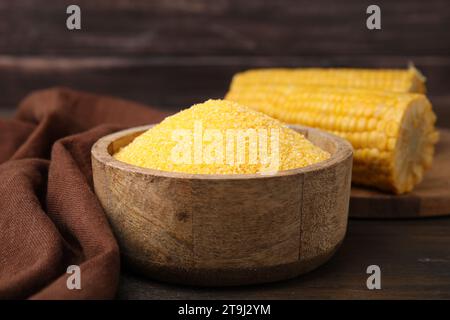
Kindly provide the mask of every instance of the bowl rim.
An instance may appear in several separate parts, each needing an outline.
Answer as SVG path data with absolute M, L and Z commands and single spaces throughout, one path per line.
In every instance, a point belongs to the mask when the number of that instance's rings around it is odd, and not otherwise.
M 319 171 L 340 163 L 348 158 L 353 156 L 353 149 L 350 143 L 344 139 L 336 135 L 319 129 L 295 124 L 287 124 L 287 126 L 301 133 L 307 132 L 306 138 L 311 141 L 307 136 L 311 133 L 321 136 L 332 141 L 335 144 L 336 150 L 329 159 L 310 165 L 304 167 L 278 171 L 272 174 L 197 174 L 178 172 L 173 172 L 154 169 L 141 167 L 130 164 L 117 160 L 109 153 L 108 148 L 113 142 L 125 136 L 139 132 L 143 132 L 157 124 L 138 126 L 114 132 L 102 137 L 95 142 L 91 149 L 91 157 L 107 166 L 124 171 L 145 175 L 181 179 L 210 180 L 237 180 L 264 179 L 296 175 Z

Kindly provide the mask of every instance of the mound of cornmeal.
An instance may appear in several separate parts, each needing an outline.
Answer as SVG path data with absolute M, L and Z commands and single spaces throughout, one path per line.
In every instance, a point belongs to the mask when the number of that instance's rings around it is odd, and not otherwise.
M 264 114 L 230 101 L 220 100 L 209 100 L 203 103 L 195 105 L 169 117 L 140 135 L 129 144 L 113 155 L 117 160 L 137 166 L 165 171 L 198 174 L 252 174 L 273 172 L 303 167 L 328 159 L 330 154 L 313 144 L 301 134 L 289 128 L 279 121 Z

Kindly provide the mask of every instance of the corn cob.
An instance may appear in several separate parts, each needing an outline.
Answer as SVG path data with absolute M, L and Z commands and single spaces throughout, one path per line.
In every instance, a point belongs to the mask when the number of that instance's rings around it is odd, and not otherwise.
M 280 68 L 268 69 L 255 69 L 236 74 L 233 78 L 231 88 L 252 85 L 305 85 L 314 85 L 382 90 L 397 92 L 408 92 L 425 93 L 426 89 L 425 84 L 425 78 L 418 70 L 411 66 L 407 69 L 341 69 L 307 68 L 285 69 Z
M 354 146 L 353 182 L 378 188 L 399 194 L 411 191 L 415 185 L 421 181 L 425 170 L 431 166 L 434 150 L 434 146 L 438 139 L 438 134 L 434 126 L 436 118 L 428 99 L 423 94 L 399 93 L 359 89 L 310 86 L 282 86 L 248 85 L 240 87 L 235 85 L 225 98 L 256 109 L 287 123 L 300 124 L 323 129 L 347 139 Z

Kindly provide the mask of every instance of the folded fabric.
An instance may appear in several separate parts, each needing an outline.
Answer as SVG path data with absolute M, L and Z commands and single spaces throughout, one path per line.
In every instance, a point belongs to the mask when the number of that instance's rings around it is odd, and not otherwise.
M 122 128 L 158 122 L 168 114 L 136 103 L 108 97 L 95 95 L 63 88 L 53 88 L 32 93 L 21 102 L 13 119 L 0 119 L 0 299 L 109 299 L 114 297 L 117 289 L 120 272 L 119 250 L 105 215 L 93 190 L 90 151 L 92 144 L 102 136 Z M 79 265 L 81 272 L 81 290 L 68 290 L 66 283 L 70 274 L 66 272 L 69 265 Z

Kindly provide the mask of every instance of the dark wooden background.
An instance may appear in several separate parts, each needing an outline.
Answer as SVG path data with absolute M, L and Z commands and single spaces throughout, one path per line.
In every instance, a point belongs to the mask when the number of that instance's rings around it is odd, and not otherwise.
M 252 67 L 277 66 L 346 66 L 369 67 L 404 67 L 410 62 L 414 62 L 428 78 L 429 93 L 439 117 L 438 124 L 450 127 L 450 2 L 446 0 L 417 0 L 375 1 L 382 8 L 382 31 L 370 31 L 365 28 L 366 7 L 374 1 L 358 0 L 296 0 L 213 0 L 84 0 L 80 1 L 52 0 L 0 0 L 0 113 L 11 113 L 19 100 L 31 90 L 60 85 L 107 94 L 112 94 L 153 105 L 176 110 L 211 97 L 222 97 L 234 72 Z M 68 31 L 65 25 L 66 7 L 70 4 L 78 4 L 82 10 L 82 31 Z

